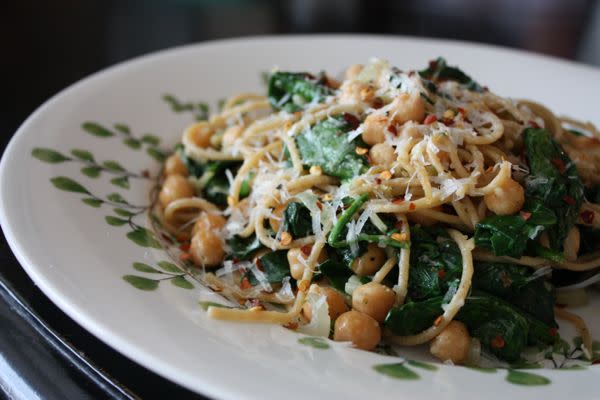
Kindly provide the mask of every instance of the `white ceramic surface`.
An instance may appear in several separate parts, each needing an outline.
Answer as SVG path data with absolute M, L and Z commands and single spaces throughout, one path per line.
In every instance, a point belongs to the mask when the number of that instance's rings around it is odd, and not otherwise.
M 534 371 L 552 382 L 541 386 L 519 386 L 506 382 L 507 371 L 488 373 L 439 364 L 436 372 L 413 368 L 421 377 L 416 380 L 397 380 L 374 372 L 372 365 L 399 360 L 335 345 L 326 350 L 299 345 L 297 335 L 277 326 L 239 324 L 209 320 L 197 304 L 201 289 L 187 290 L 161 283 L 156 291 L 137 290 L 120 278 L 128 274 L 152 276 L 132 270 L 132 262 L 156 263 L 169 258 L 159 249 L 137 246 L 125 236 L 130 226 L 110 226 L 103 220 L 114 208 L 105 204 L 96 209 L 81 202 L 85 195 L 56 189 L 48 180 L 58 176 L 69 176 L 99 198 L 116 191 L 133 204 L 147 204 L 150 182 L 131 177 L 129 190 L 110 184 L 110 170 L 95 179 L 80 173 L 81 164 L 70 162 L 44 163 L 30 156 L 33 148 L 52 148 L 67 156 L 72 148 L 91 150 L 96 160 L 116 160 L 129 171 L 158 171 L 160 165 L 145 153 L 146 143 L 138 151 L 123 145 L 121 137 L 102 138 L 86 133 L 81 126 L 84 121 L 97 121 L 107 126 L 125 122 L 137 136 L 150 131 L 161 138 L 167 148 L 177 141 L 183 128 L 193 120 L 188 113 L 174 114 L 160 97 L 169 92 L 184 100 L 205 100 L 214 104 L 222 97 L 242 91 L 261 90 L 260 73 L 278 65 L 281 69 L 340 72 L 348 64 L 367 61 L 371 56 L 386 58 L 403 69 L 418 69 L 440 54 L 500 95 L 537 99 L 557 112 L 599 124 L 600 69 L 506 49 L 447 41 L 369 36 L 300 36 L 296 37 L 269 37 L 212 42 L 160 52 L 109 68 L 64 90 L 40 107 L 15 134 L 0 163 L 0 221 L 6 237 L 21 264 L 46 295 L 86 329 L 122 353 L 159 374 L 203 394 L 225 399 L 387 398 L 426 399 L 437 398 L 460 399 L 559 399 L 576 394 L 581 399 L 600 398 L 596 384 L 600 376 L 600 365 L 577 371 L 543 370 Z M 600 301 L 594 297 L 592 305 L 578 311 L 592 322 L 592 332 L 600 337 L 600 321 L 592 319 Z

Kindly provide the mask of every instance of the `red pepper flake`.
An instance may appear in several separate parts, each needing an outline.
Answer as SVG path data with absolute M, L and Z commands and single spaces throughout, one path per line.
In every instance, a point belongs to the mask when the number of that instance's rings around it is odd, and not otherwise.
M 187 242 L 185 241 L 189 240 L 189 237 L 187 235 L 183 234 L 176 236 L 177 243 L 178 242 Z
M 416 205 L 415 204 L 411 202 L 409 205 L 408 210 L 410 211 L 414 211 L 416 209 Z
M 580 216 L 582 220 L 585 224 L 592 224 L 594 220 L 595 214 L 593 211 L 589 210 L 583 210 L 585 211 L 581 212 Z
M 431 114 L 428 114 L 424 120 L 424 124 L 427 125 L 433 124 L 433 123 L 437 121 L 437 117 L 435 115 Z
M 600 364 L 600 358 L 597 359 L 592 362 L 592 365 L 595 365 Z
M 321 202 L 317 201 L 316 204 L 319 209 L 322 210 L 323 206 Z
M 395 226 L 396 229 L 401 230 L 403 226 L 403 222 L 401 219 L 400 221 L 396 221 Z
M 376 98 L 372 100 L 372 106 L 374 109 L 378 109 L 382 107 L 384 105 L 384 101 L 379 97 L 376 97 Z
M 241 280 L 240 287 L 240 288 L 244 290 L 252 288 L 252 286 L 249 281 L 247 277 L 245 277 Z
M 532 215 L 530 212 L 522 211 L 521 210 L 520 215 L 520 216 L 526 221 L 530 219 Z
M 563 160 L 559 158 L 555 158 L 551 160 L 551 163 L 558 169 L 561 174 L 564 174 L 566 168 L 565 164 Z
M 301 251 L 305 256 L 309 256 L 312 250 L 312 245 L 308 244 L 310 245 L 305 245 L 301 247 Z
M 553 337 L 557 336 L 558 332 L 557 328 L 553 328 L 555 327 L 549 329 L 550 336 L 551 335 Z
M 183 253 L 178 257 L 183 261 L 187 261 L 191 259 L 192 255 L 189 253 Z
M 466 110 L 464 108 L 460 107 L 458 107 L 457 110 L 461 115 L 464 118 L 466 114 Z
M 438 275 L 439 279 L 445 279 L 446 273 L 445 269 L 441 269 L 438 271 Z
M 188 252 L 190 249 L 190 243 L 184 243 L 179 246 L 179 249 L 184 252 Z
M 298 323 L 294 322 L 290 322 L 282 326 L 284 326 L 284 327 L 292 330 L 296 330 L 298 327 L 299 326 Z
M 353 130 L 354 130 L 360 125 L 360 121 L 357 117 L 352 114 L 348 113 L 343 113 L 342 115 L 344 119 L 348 124 L 351 128 Z
M 150 174 L 148 170 L 146 169 L 142 171 L 142 176 L 145 178 L 150 178 Z
M 399 197 L 392 200 L 392 203 L 397 205 L 401 204 L 405 201 L 403 197 Z
M 387 127 L 387 130 L 395 136 L 398 134 L 397 129 L 395 125 L 392 124 Z
M 437 67 L 437 60 L 433 60 L 429 61 L 429 69 L 435 70 Z
M 563 201 L 569 205 L 573 206 L 574 204 L 575 206 L 576 202 L 574 198 L 568 195 L 564 195 L 562 198 Z
M 534 128 L 538 129 L 540 128 L 539 123 L 538 125 L 535 121 L 531 120 L 529 121 L 529 125 L 530 125 Z
M 454 124 L 454 120 L 449 118 L 444 118 L 442 121 L 444 125 L 449 126 L 455 125 Z
M 375 182 L 378 186 L 379 185 L 382 183 L 382 180 L 379 178 L 375 178 Z
M 499 349 L 503 348 L 505 345 L 505 341 L 502 336 L 498 335 L 493 339 L 491 340 L 490 344 L 492 348 Z
M 258 256 L 255 260 L 255 264 L 259 270 L 264 271 L 264 267 L 262 262 Z
M 233 264 L 234 263 L 239 263 L 241 260 L 236 257 L 232 257 Z

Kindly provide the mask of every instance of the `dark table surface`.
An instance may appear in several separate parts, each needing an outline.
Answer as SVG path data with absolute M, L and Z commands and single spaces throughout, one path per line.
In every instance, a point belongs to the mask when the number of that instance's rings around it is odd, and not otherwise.
M 31 112 L 56 92 L 87 75 L 120 61 L 145 53 L 177 45 L 218 38 L 263 34 L 322 32 L 382 33 L 459 39 L 489 43 L 524 49 L 600 65 L 600 6 L 593 0 L 535 0 L 531 1 L 499 0 L 486 1 L 470 0 L 438 1 L 292 0 L 288 1 L 266 0 L 245 1 L 239 0 L 139 0 L 73 1 L 55 0 L 51 2 L 26 1 L 4 2 L 0 9 L 0 49 L 4 95 L 0 97 L 0 146 L 4 149 L 12 134 Z M 91 335 L 58 309 L 32 282 L 17 262 L 2 235 L 0 253 L 0 396 L 29 399 L 154 398 L 201 399 L 202 397 L 160 377 L 116 352 Z

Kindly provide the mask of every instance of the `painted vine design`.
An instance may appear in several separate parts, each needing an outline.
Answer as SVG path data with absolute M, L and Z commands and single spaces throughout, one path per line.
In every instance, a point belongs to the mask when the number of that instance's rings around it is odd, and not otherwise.
M 160 223 L 151 212 L 151 205 L 136 205 L 129 203 L 120 193 L 114 192 L 102 197 L 93 193 L 74 179 L 64 176 L 57 176 L 49 179 L 53 186 L 60 190 L 84 195 L 80 200 L 85 204 L 94 208 L 105 206 L 111 207 L 114 214 L 105 216 L 106 223 L 114 227 L 127 226 L 129 230 L 126 234 L 127 238 L 139 246 L 165 250 L 168 255 L 175 259 L 168 249 L 177 243 L 177 239 L 162 229 Z M 544 368 L 543 361 L 549 362 L 554 369 L 567 370 L 585 370 L 589 364 L 600 364 L 600 341 L 594 341 L 592 361 L 587 360 L 583 352 L 581 337 L 575 337 L 571 344 L 561 338 L 551 349 L 543 353 L 543 360 L 534 362 L 524 361 L 511 365 L 506 368 L 482 367 L 463 367 L 482 373 L 496 373 L 500 370 L 506 370 L 505 380 L 511 384 L 527 386 L 538 386 L 551 384 L 551 379 L 528 370 Z M 158 183 L 160 176 L 151 176 L 146 169 L 139 173 L 130 171 L 115 160 L 98 161 L 89 150 L 72 148 L 68 155 L 49 148 L 34 148 L 31 154 L 38 160 L 53 164 L 70 162 L 81 164 L 80 172 L 89 178 L 95 179 L 105 175 L 110 176 L 110 183 L 122 189 L 129 190 L 131 179 L 149 180 Z M 122 278 L 130 285 L 142 291 L 152 291 L 157 289 L 161 282 L 167 281 L 179 288 L 190 290 L 196 286 L 187 278 L 195 279 L 188 266 L 182 267 L 170 261 L 160 261 L 154 266 L 140 262 L 133 262 L 132 268 L 143 275 L 126 274 Z M 133 150 L 143 150 L 157 162 L 163 163 L 169 152 L 159 148 L 161 141 L 158 136 L 147 133 L 140 136 L 133 134 L 130 127 L 121 123 L 114 123 L 110 129 L 96 122 L 87 121 L 82 124 L 82 129 L 91 135 L 101 138 L 120 138 L 123 144 Z M 398 362 L 377 364 L 372 367 L 375 372 L 394 379 L 409 381 L 419 380 L 422 373 L 434 372 L 440 369 L 436 365 L 421 361 L 401 358 L 391 346 L 381 345 L 375 352 L 399 358 Z M 204 102 L 183 102 L 166 93 L 162 98 L 174 113 L 190 113 L 195 120 L 206 120 L 209 115 L 209 106 Z M 331 349 L 330 340 L 320 337 L 300 337 L 297 343 L 319 350 Z M 135 221 L 136 217 L 148 213 L 155 231 L 146 228 Z M 210 306 L 229 307 L 218 303 L 202 301 L 198 304 L 205 310 Z

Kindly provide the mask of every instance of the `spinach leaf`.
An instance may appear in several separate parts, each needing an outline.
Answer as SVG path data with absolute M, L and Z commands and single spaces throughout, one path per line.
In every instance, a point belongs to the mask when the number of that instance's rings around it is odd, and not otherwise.
M 411 268 L 409 279 L 408 294 L 414 301 L 444 295 L 448 290 L 451 283 L 459 280 L 462 272 L 462 258 L 458 247 L 455 241 L 451 239 L 445 230 L 438 228 L 425 228 L 414 226 L 411 230 L 411 251 L 410 262 Z
M 299 238 L 308 236 L 312 234 L 312 219 L 309 209 L 301 203 L 297 202 L 290 202 L 284 211 L 283 216 L 283 230 L 288 232 L 295 238 Z
M 179 143 L 175 147 L 176 152 L 182 161 L 188 171 L 189 175 L 199 178 L 204 171 L 204 165 L 201 164 L 188 157 L 185 153 L 183 144 Z
M 493 215 L 486 218 L 477 224 L 475 232 L 475 244 L 480 247 L 490 250 L 497 256 L 521 257 L 528 247 L 528 241 L 536 238 L 544 230 L 556 224 L 557 220 L 556 214 L 537 199 L 528 199 L 525 204 L 523 211 L 528 214 L 528 218 L 518 215 L 503 216 L 499 215 Z M 535 251 L 536 254 L 542 256 L 549 256 L 552 254 Z
M 203 188 L 202 195 L 205 199 L 215 204 L 223 206 L 227 205 L 227 197 L 229 193 L 229 181 L 226 174 L 226 170 L 230 170 L 233 175 L 240 166 L 241 162 L 219 161 L 208 161 L 204 166 L 204 170 L 199 180 Z
M 273 108 L 278 110 L 281 109 L 291 112 L 299 111 L 303 103 L 316 102 L 322 102 L 327 96 L 332 94 L 332 90 L 327 87 L 324 83 L 324 78 L 318 79 L 307 73 L 279 72 L 275 72 L 269 77 L 268 94 L 269 100 Z
M 284 278 L 290 275 L 290 270 L 287 258 L 287 250 L 277 250 L 279 251 L 269 252 L 258 258 L 259 263 L 266 278 L 269 283 L 281 283 Z M 251 285 L 257 285 L 258 281 L 251 271 L 248 271 L 246 275 Z
M 448 66 L 446 61 L 443 57 L 439 57 L 435 60 L 430 62 L 429 67 L 423 70 L 419 71 L 420 76 L 429 80 L 438 81 L 453 80 L 458 82 L 464 86 L 468 90 L 479 92 L 483 92 L 483 87 L 481 86 L 470 77 L 457 67 Z
M 418 302 L 414 302 L 410 301 L 399 307 L 393 307 L 388 314 L 383 324 L 395 334 L 403 336 L 412 335 L 419 333 L 433 325 L 435 319 L 443 313 L 442 307 L 443 301 L 443 296 L 439 296 Z
M 524 219 L 518 215 L 505 216 L 497 215 L 492 215 L 479 222 L 476 226 L 474 238 L 477 246 L 490 250 L 497 256 L 503 256 L 520 257 L 526 249 L 529 238 L 530 228 Z
M 500 263 L 476 262 L 475 271 L 472 281 L 473 289 L 479 289 L 499 297 L 533 316 L 551 327 L 557 327 L 554 317 L 554 309 L 555 297 L 554 288 L 541 277 L 533 278 L 533 272 L 527 267 L 514 264 Z
M 351 124 L 345 120 L 343 116 L 336 116 L 324 120 L 298 134 L 296 138 L 298 149 L 306 166 L 320 166 L 325 174 L 345 180 L 348 180 L 362 173 L 366 170 L 366 158 L 355 153 L 356 145 L 354 142 L 348 142 L 346 133 L 352 129 Z
M 245 238 L 236 235 L 226 241 L 227 245 L 230 247 L 232 256 L 240 260 L 248 260 L 254 252 L 262 247 L 261 243 L 255 234 Z
M 556 339 L 552 336 L 550 327 L 537 319 L 519 310 L 504 300 L 479 290 L 473 290 L 455 319 L 464 323 L 472 336 L 480 339 L 483 346 L 498 357 L 510 362 L 517 360 L 527 344 L 551 344 Z M 393 333 L 397 335 L 411 335 L 416 334 L 431 326 L 437 317 L 443 314 L 442 305 L 444 301 L 444 296 L 439 296 L 418 302 L 409 302 L 399 307 L 392 308 L 383 323 Z
M 575 165 L 559 145 L 549 134 L 545 129 L 527 128 L 524 133 L 524 141 L 530 170 L 530 174 L 526 181 L 526 198 L 536 198 L 543 203 L 545 207 L 553 210 L 557 218 L 557 223 L 547 229 L 550 241 L 550 248 L 557 250 L 562 250 L 562 245 L 569 231 L 576 221 L 583 199 L 584 186 L 580 179 Z
M 348 267 L 345 263 L 338 259 L 331 258 L 318 265 L 317 269 L 318 269 L 323 276 L 328 280 L 332 287 L 344 293 L 346 283 L 350 277 L 353 273 Z

